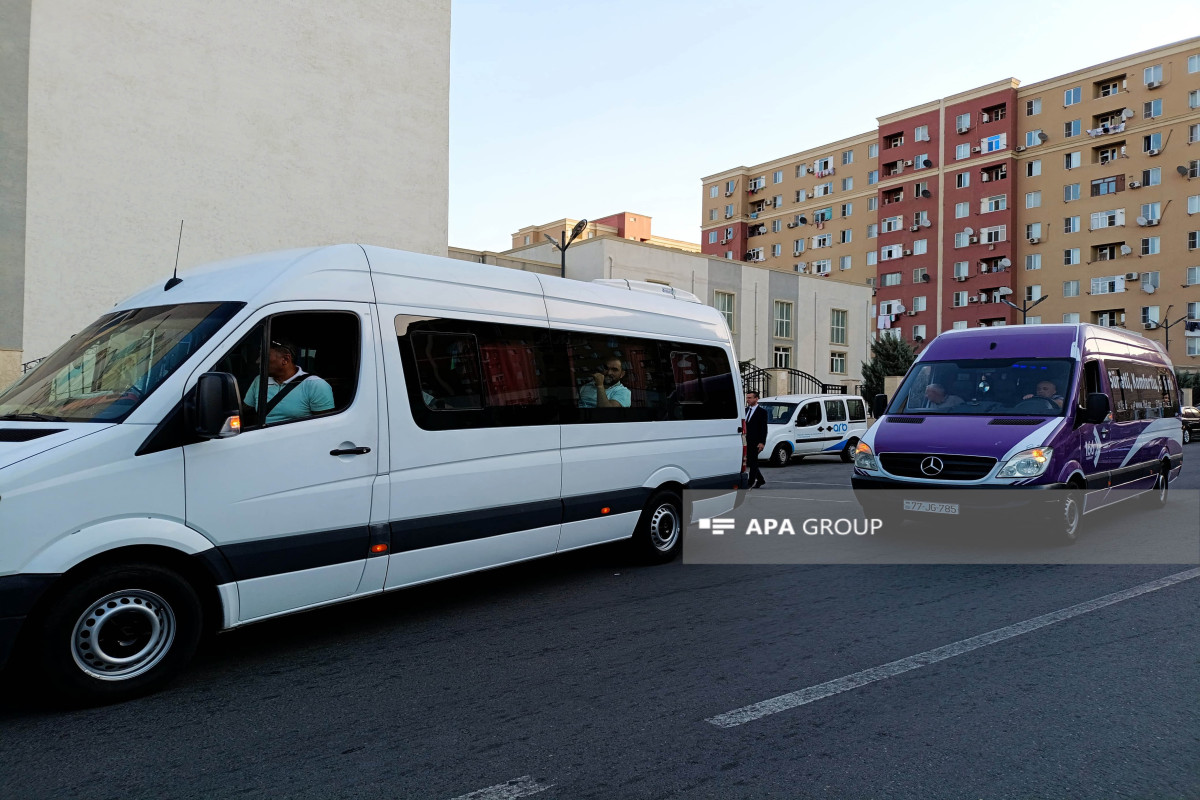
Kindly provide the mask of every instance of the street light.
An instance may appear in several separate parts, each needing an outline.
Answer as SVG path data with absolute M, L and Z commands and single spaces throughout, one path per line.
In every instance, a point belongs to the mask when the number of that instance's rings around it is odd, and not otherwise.
M 1042 295 L 1031 303 L 1028 300 L 1022 301 L 1022 306 L 1018 306 L 1005 297 L 1000 298 L 1002 302 L 1022 313 L 1022 324 L 1026 324 L 1026 320 L 1028 311 L 1047 298 L 1049 295 Z
M 1187 320 L 1188 316 L 1186 314 L 1173 322 L 1167 322 L 1159 321 L 1155 322 L 1155 328 L 1162 328 L 1165 332 L 1164 349 L 1169 355 L 1169 331 L 1171 327 Z M 1164 320 L 1169 317 L 1169 312 L 1173 304 L 1167 306 L 1163 314 Z
M 573 228 L 568 239 L 565 230 L 561 234 L 562 242 L 556 241 L 549 233 L 544 233 L 545 238 L 557 249 L 561 252 L 561 261 L 562 277 L 566 277 L 565 272 L 565 259 L 566 251 L 576 238 L 586 227 L 589 222 L 585 219 L 581 219 Z

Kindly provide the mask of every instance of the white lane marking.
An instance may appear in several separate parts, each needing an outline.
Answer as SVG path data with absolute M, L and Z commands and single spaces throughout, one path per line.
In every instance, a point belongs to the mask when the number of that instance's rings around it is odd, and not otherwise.
M 1174 574 L 1121 591 L 937 648 L 886 664 L 721 714 L 706 720 L 719 727 L 728 728 L 744 724 L 772 714 L 792 709 L 849 690 L 947 659 L 1142 595 L 1199 577 L 1199 567 Z
M 527 775 L 506 782 L 482 789 L 454 798 L 452 800 L 512 800 L 516 798 L 526 797 L 552 788 L 555 784 L 537 784 L 531 776 Z

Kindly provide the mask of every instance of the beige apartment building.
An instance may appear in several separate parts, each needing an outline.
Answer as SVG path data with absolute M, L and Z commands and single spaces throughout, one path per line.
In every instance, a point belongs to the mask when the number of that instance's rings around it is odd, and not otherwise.
M 1028 322 L 1086 322 L 1123 326 L 1166 344 L 1178 366 L 1200 366 L 1200 329 L 1186 336 L 1187 320 L 1200 320 L 1200 122 L 1200 38 L 1104 63 L 1021 88 L 1017 96 L 1018 140 L 1015 157 L 1020 191 L 1016 196 L 1020 265 L 1016 287 L 1021 300 L 1047 298 L 1029 313 Z
M 738 167 L 703 178 L 702 249 L 709 256 L 759 265 L 775 271 L 822 275 L 874 287 L 870 317 L 879 335 L 908 339 L 918 349 L 941 330 L 978 326 L 1073 321 L 1125 326 L 1166 344 L 1178 367 L 1200 367 L 1200 70 L 1200 38 L 1193 38 L 1026 86 L 1010 78 L 879 117 L 877 130 L 752 167 Z
M 652 233 L 652 217 L 634 212 L 621 212 L 597 219 L 588 220 L 576 241 L 607 236 L 683 250 L 687 252 L 700 252 L 700 246 L 694 243 L 657 236 Z M 559 243 L 568 238 L 579 220 L 566 218 L 539 225 L 526 226 L 511 235 L 513 249 L 544 243 L 547 235 Z
M 45 356 L 123 297 L 172 273 L 180 226 L 185 221 L 179 258 L 180 268 L 250 252 L 357 240 L 443 256 L 447 246 L 450 0 L 259 3 L 218 0 L 91 2 L 76 0 L 0 0 L 0 387 L 18 376 L 22 364 Z

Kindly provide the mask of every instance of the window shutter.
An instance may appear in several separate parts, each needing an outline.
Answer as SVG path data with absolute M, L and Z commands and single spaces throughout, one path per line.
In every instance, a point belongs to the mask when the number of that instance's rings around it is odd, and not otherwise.
M 1120 192 L 1125 189 L 1125 174 L 1121 174 L 1116 177 L 1116 191 Z

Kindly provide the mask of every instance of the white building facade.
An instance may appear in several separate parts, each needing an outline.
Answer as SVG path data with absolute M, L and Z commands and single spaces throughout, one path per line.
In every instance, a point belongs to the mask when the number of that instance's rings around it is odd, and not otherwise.
M 126 294 L 171 274 L 182 219 L 181 267 L 255 251 L 356 241 L 444 256 L 447 247 L 450 0 L 243 3 L 236 0 L 125 0 L 118 4 L 65 0 L 0 0 L 0 331 L 0 386 L 18 376 L 21 362 L 43 357 Z

